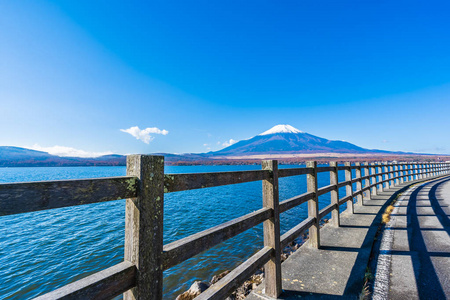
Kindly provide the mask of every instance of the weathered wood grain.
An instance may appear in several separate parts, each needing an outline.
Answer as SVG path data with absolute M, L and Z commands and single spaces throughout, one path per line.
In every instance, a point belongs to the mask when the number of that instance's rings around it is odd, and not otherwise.
M 318 196 L 317 189 L 318 191 L 317 178 L 317 174 L 316 170 L 317 166 L 317 161 L 307 161 L 307 167 L 313 170 L 312 174 L 307 174 L 307 191 L 314 193 L 314 197 L 308 201 L 308 217 L 312 217 L 315 221 L 311 227 L 309 231 L 309 246 L 313 248 L 320 248 L 320 225 L 318 215 L 319 210 L 318 207 Z
M 336 189 L 337 189 L 337 186 L 333 184 L 327 186 L 325 186 L 319 189 L 318 188 L 317 194 L 318 192 L 318 196 L 320 196 Z
M 350 165 L 345 165 L 345 164 L 342 166 L 338 166 L 338 170 L 351 170 L 352 168 L 352 166 Z
M 360 189 L 356 191 L 353 191 L 353 197 L 357 196 L 358 195 L 362 195 L 363 189 Z
M 331 191 L 330 196 L 331 204 L 334 204 L 334 210 L 332 211 L 332 215 L 330 224 L 335 227 L 339 227 L 340 225 L 340 211 L 338 203 L 339 198 L 338 179 L 338 173 L 337 162 L 332 161 L 329 166 L 333 167 L 333 171 L 330 172 L 330 185 L 334 185 L 335 189 Z
M 162 299 L 163 279 L 162 261 L 163 241 L 163 218 L 164 196 L 164 156 L 131 155 L 127 157 L 127 175 L 138 177 L 138 194 L 136 198 L 129 198 L 126 200 L 125 223 L 125 234 L 124 259 L 134 264 L 137 268 L 136 287 L 124 293 L 124 300 L 139 299 L 159 300 Z
M 346 211 L 347 211 L 352 214 L 354 213 L 353 193 L 352 177 L 352 172 L 350 168 L 349 168 L 345 170 L 345 181 L 349 183 L 346 186 L 346 195 L 349 196 L 350 196 L 350 198 L 347 203 L 347 207 Z M 351 165 L 351 163 L 350 162 L 346 162 L 344 163 L 346 167 L 350 167 Z
M 371 195 L 377 195 L 376 182 L 376 172 L 375 163 L 371 163 L 371 176 L 370 180 L 371 184 L 370 183 L 371 189 Z
M 280 242 L 281 244 L 281 248 L 282 248 L 286 247 L 289 243 L 293 241 L 302 234 L 314 224 L 315 220 L 315 218 L 309 217 L 291 229 L 281 236 Z
M 365 199 L 369 200 L 371 199 L 370 190 L 369 185 L 370 187 L 370 173 L 369 164 L 370 163 L 366 162 L 364 164 L 364 175 L 366 175 L 362 177 L 362 179 L 364 183 L 364 188 L 361 190 L 364 191 L 369 190 L 369 191 L 364 193 L 363 196 Z
M 35 298 L 35 300 L 77 299 L 81 300 L 88 299 L 110 299 L 119 295 L 135 286 L 136 272 L 136 267 L 131 262 L 125 261 L 114 266 L 64 286 L 51 292 Z
M 334 167 L 330 166 L 326 167 L 317 167 L 317 173 L 325 172 L 329 172 L 334 170 Z
M 314 198 L 315 194 L 314 192 L 309 192 L 302 194 L 280 202 L 279 207 L 280 213 L 284 212 L 310 200 Z
M 137 193 L 137 178 L 131 176 L 121 177 L 86 179 L 51 181 L 0 184 L 0 216 L 22 213 L 65 207 L 86 204 L 122 199 L 129 197 L 136 197 Z
M 284 169 L 279 169 L 278 172 L 278 176 L 279 178 L 283 177 L 287 177 L 301 175 L 309 174 L 311 171 L 310 169 L 304 168 L 288 168 Z
M 273 213 L 272 217 L 264 221 L 263 226 L 264 246 L 273 248 L 274 250 L 268 262 L 264 265 L 265 275 L 265 294 L 268 296 L 276 299 L 281 293 L 281 255 L 280 240 L 279 195 L 278 172 L 278 164 L 276 160 L 266 160 L 262 161 L 262 170 L 268 170 L 272 175 L 269 180 L 263 180 L 262 186 L 263 198 L 263 207 L 272 209 Z
M 163 270 L 170 268 L 206 250 L 251 228 L 272 217 L 273 213 L 273 210 L 269 208 L 263 208 L 259 210 L 219 225 L 168 244 L 163 247 Z
M 346 180 L 342 182 L 340 182 L 337 184 L 338 188 L 344 187 L 350 184 L 351 184 L 351 180 Z
M 164 191 L 167 193 L 188 190 L 235 184 L 256 181 L 268 179 L 270 175 L 268 170 L 254 170 L 252 171 L 241 171 L 225 172 L 203 173 L 175 174 L 166 174 L 164 178 Z
M 330 204 L 321 210 L 319 212 L 318 216 L 319 220 L 323 219 L 327 214 L 333 211 L 333 209 L 339 206 L 333 203 L 331 204 Z
M 235 290 L 241 285 L 263 265 L 269 260 L 273 250 L 271 247 L 265 247 L 259 251 L 220 280 L 216 283 L 211 286 L 205 291 L 195 298 L 197 300 L 221 300 L 226 298 Z
M 352 198 L 352 196 L 350 195 L 348 195 L 344 197 L 339 200 L 339 206 L 343 204 L 347 201 L 351 200 Z

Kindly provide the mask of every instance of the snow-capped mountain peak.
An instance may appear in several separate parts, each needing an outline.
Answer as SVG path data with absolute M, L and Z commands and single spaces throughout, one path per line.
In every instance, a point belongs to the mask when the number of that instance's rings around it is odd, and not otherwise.
M 283 133 L 304 133 L 290 125 L 276 125 L 270 129 L 258 135 L 260 136 L 272 134 Z

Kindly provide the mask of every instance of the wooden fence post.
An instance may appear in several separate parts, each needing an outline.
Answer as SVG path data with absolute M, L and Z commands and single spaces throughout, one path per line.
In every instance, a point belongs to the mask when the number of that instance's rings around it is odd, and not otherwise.
M 398 162 L 395 162 L 395 165 L 393 167 L 393 171 L 394 171 L 393 175 L 394 179 L 394 186 L 397 186 L 399 183 L 399 179 L 397 177 L 399 176 L 398 167 Z
M 271 176 L 270 180 L 263 180 L 263 206 L 273 209 L 273 217 L 263 222 L 264 234 L 264 245 L 274 249 L 274 253 L 264 267 L 265 271 L 265 294 L 270 297 L 274 298 L 278 298 L 282 291 L 281 287 L 282 283 L 281 278 L 281 259 L 280 236 L 279 202 L 278 170 L 278 162 L 275 160 L 264 160 L 262 163 L 262 169 L 271 171 Z
M 365 177 L 369 175 L 369 164 L 370 163 L 366 162 L 364 164 L 364 175 Z M 370 189 L 369 189 L 364 192 L 365 196 L 366 199 L 369 200 L 371 199 L 370 193 Z M 364 187 L 366 187 L 370 186 L 370 177 L 369 177 L 365 179 Z
M 338 183 L 338 171 L 337 162 L 333 161 L 331 161 L 328 165 L 334 169 L 330 172 L 330 185 L 334 185 L 335 189 L 330 192 L 331 202 L 331 203 L 336 205 L 336 206 L 332 211 L 332 215 L 331 222 L 332 226 L 338 227 L 340 226 L 339 199 L 339 190 L 337 185 Z
M 403 165 L 404 167 L 403 163 L 399 163 L 401 164 L 398 166 L 400 170 L 400 175 L 399 173 L 400 179 L 400 183 L 401 185 L 404 181 L 403 174 L 404 176 L 403 169 Z
M 383 173 L 383 170 L 382 163 L 380 162 L 377 167 L 377 171 L 378 175 L 377 177 L 377 181 L 379 184 L 377 186 L 377 191 L 381 193 L 382 191 L 383 193 L 383 182 L 382 184 L 383 179 L 383 175 L 379 175 Z
M 405 170 L 404 175 L 405 173 L 405 182 L 408 182 L 409 180 L 409 164 L 406 162 L 404 166 Z
M 125 250 L 124 259 L 134 264 L 137 268 L 136 287 L 124 293 L 124 299 L 149 299 L 156 300 L 162 299 L 163 279 L 162 261 L 163 241 L 164 173 L 164 156 L 131 155 L 127 157 L 127 175 L 131 176 L 135 176 L 139 179 L 137 192 L 138 196 L 126 200 L 125 230 Z
M 376 174 L 375 163 L 371 163 L 371 185 L 375 184 L 376 183 Z M 377 195 L 377 189 L 376 185 L 374 185 L 371 189 L 371 195 Z
M 352 178 L 352 174 L 351 167 L 350 169 L 351 163 L 349 162 L 345 162 L 344 165 L 345 167 L 349 167 L 345 169 L 345 181 L 351 181 L 346 186 L 346 196 L 351 196 L 351 199 L 347 201 L 347 212 L 353 214 L 354 212 L 353 193 L 352 183 L 351 183 Z
M 357 179 L 356 184 L 356 189 L 357 191 L 361 191 L 362 187 L 361 172 L 361 166 L 360 162 L 356 162 L 355 165 L 356 166 L 355 173 L 355 178 Z M 362 193 L 359 193 L 357 196 L 357 205 L 363 205 L 363 198 Z
M 389 188 L 393 188 L 395 185 L 393 177 L 394 179 L 394 170 L 393 163 L 392 163 L 390 164 L 389 165 L 389 171 L 388 178 L 391 179 L 388 183 L 389 183 L 388 186 Z
M 308 201 L 308 216 L 315 218 L 314 224 L 310 227 L 309 232 L 309 241 L 310 247 L 315 248 L 320 248 L 320 227 L 318 215 L 319 210 L 318 205 L 318 201 L 317 188 L 318 190 L 317 181 L 317 161 L 308 161 L 306 165 L 307 168 L 311 169 L 311 173 L 307 174 L 307 191 L 315 193 L 313 199 Z

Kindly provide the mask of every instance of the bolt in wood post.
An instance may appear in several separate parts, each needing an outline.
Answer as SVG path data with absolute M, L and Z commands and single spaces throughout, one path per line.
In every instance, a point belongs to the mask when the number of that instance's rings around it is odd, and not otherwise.
M 380 162 L 379 165 L 377 167 L 377 172 L 379 175 L 377 176 L 378 178 L 377 182 L 379 183 L 377 186 L 378 192 L 383 192 L 383 185 L 382 180 L 383 182 L 383 177 L 382 172 L 383 174 L 383 168 Z
M 331 161 L 328 165 L 334 169 L 330 172 L 330 185 L 334 185 L 335 189 L 330 192 L 331 199 L 331 203 L 335 205 L 335 207 L 332 211 L 332 215 L 331 222 L 332 226 L 339 227 L 340 225 L 339 201 L 339 190 L 337 185 L 338 183 L 338 171 L 337 162 L 333 161 Z
M 320 230 L 318 214 L 319 210 L 318 206 L 317 183 L 317 161 L 308 161 L 306 165 L 307 168 L 311 169 L 311 173 L 307 174 L 307 191 L 315 193 L 313 199 L 308 201 L 308 216 L 315 218 L 314 224 L 310 227 L 309 232 L 309 243 L 310 247 L 315 248 L 320 248 L 320 234 L 319 230 Z
M 375 184 L 376 182 L 376 174 L 375 163 L 371 163 L 371 185 L 374 185 L 371 188 L 371 195 L 377 195 L 377 189 Z
M 135 176 L 140 180 L 138 181 L 137 198 L 126 199 L 125 232 L 125 249 L 124 259 L 134 264 L 137 268 L 136 287 L 135 287 L 124 293 L 124 299 L 151 299 L 153 300 L 162 299 L 163 279 L 162 261 L 163 243 L 163 215 L 164 193 L 164 156 L 135 155 L 127 156 L 127 176 Z
M 347 212 L 353 214 L 354 212 L 353 194 L 353 190 L 351 180 L 352 180 L 352 176 L 351 167 L 350 169 L 351 163 L 349 162 L 345 162 L 344 165 L 345 167 L 349 167 L 345 169 L 345 181 L 350 181 L 346 186 L 346 196 L 351 196 L 350 200 L 347 201 Z
M 357 191 L 361 191 L 362 187 L 361 172 L 361 164 L 358 162 L 356 162 L 355 165 L 356 166 L 355 173 L 355 178 L 357 179 L 356 184 L 356 189 Z M 362 193 L 359 193 L 357 196 L 357 205 L 363 205 L 363 197 Z
M 270 297 L 277 298 L 281 293 L 281 259 L 280 236 L 279 202 L 278 171 L 278 162 L 275 160 L 264 160 L 262 163 L 262 169 L 271 171 L 271 176 L 270 180 L 263 180 L 263 184 L 262 188 L 263 192 L 263 206 L 273 209 L 273 217 L 263 222 L 264 232 L 264 245 L 273 248 L 274 250 L 270 260 L 264 265 L 265 273 L 265 294 Z

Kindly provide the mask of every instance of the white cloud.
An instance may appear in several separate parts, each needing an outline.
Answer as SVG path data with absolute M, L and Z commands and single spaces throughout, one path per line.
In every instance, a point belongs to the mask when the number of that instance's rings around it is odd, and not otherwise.
M 75 157 L 92 158 L 107 155 L 113 154 L 114 153 L 110 151 L 104 152 L 90 152 L 70 147 L 62 146 L 43 147 L 37 144 L 36 144 L 31 147 L 28 147 L 28 148 L 39 151 L 47 152 L 50 154 L 62 157 Z
M 148 128 L 140 130 L 138 126 L 133 126 L 135 127 L 131 127 L 128 129 L 120 129 L 120 131 L 127 133 L 128 133 L 137 139 L 142 141 L 147 144 L 148 144 L 155 138 L 149 134 L 158 134 L 167 135 L 169 132 L 166 130 L 161 130 L 155 127 Z
M 222 146 L 227 147 L 232 145 L 236 143 L 237 141 L 233 139 L 230 139 L 230 140 L 223 143 Z
M 202 145 L 206 147 L 209 146 L 209 144 L 205 144 L 207 143 L 204 144 Z

